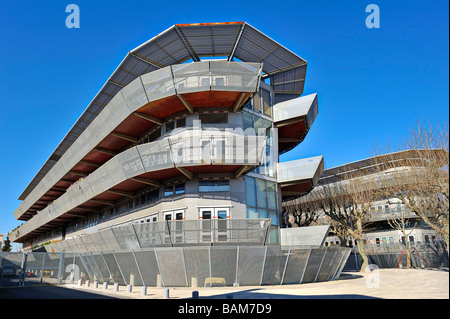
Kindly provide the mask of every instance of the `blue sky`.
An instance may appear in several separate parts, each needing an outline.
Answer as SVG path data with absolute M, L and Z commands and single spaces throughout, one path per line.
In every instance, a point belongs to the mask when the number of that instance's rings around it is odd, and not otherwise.
M 13 213 L 20 203 L 17 199 L 111 74 L 129 51 L 173 25 L 179 23 L 245 21 L 307 60 L 308 66 L 304 94 L 319 93 L 319 113 L 305 141 L 295 149 L 280 158 L 284 161 L 323 154 L 327 168 L 370 157 L 376 144 L 398 144 L 417 119 L 448 124 L 449 76 L 449 28 L 448 1 L 390 0 L 242 1 L 132 1 L 42 0 L 38 1 L 12 0 L 0 0 L 0 143 L 2 151 L 0 158 L 0 233 L 7 233 L 22 222 L 14 220 Z M 65 27 L 66 7 L 71 2 L 80 7 L 80 29 L 69 29 Z M 380 9 L 380 29 L 366 28 L 366 5 L 376 3 Z

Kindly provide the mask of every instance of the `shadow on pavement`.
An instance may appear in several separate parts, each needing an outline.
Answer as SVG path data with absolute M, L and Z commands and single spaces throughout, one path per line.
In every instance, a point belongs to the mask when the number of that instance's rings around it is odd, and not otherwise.
M 66 288 L 61 286 L 57 286 L 49 285 L 42 284 L 28 287 L 24 287 L 20 288 L 18 287 L 0 288 L 0 299 L 118 299 L 113 297 L 87 292 L 81 291 L 74 289 Z
M 206 296 L 205 297 L 199 296 L 199 299 L 264 299 L 268 300 L 273 299 L 380 299 L 375 297 L 371 296 L 355 294 L 347 294 L 325 295 L 300 295 L 280 294 L 274 293 L 256 292 L 252 292 L 260 289 L 252 289 L 231 293 L 222 294 Z

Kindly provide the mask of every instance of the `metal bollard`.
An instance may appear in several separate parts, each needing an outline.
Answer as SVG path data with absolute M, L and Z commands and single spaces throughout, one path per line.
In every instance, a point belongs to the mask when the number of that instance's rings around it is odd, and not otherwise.
M 119 291 L 119 283 L 115 283 L 114 286 L 114 291 Z
M 90 282 L 90 280 L 86 280 L 85 284 L 87 288 L 88 286 L 89 288 Z
M 93 286 L 93 288 L 98 288 L 98 281 L 94 281 Z
M 146 286 L 142 286 L 141 289 L 141 296 L 146 296 L 147 294 L 147 287 Z
M 82 281 L 80 278 L 78 281 L 78 287 L 81 287 L 82 285 Z
M 130 284 L 128 285 L 127 286 L 127 292 L 130 293 L 132 292 L 132 285 Z
M 163 291 L 163 298 L 165 299 L 169 299 L 169 289 L 167 288 L 166 287 Z
M 108 289 L 108 282 L 104 282 L 103 285 L 103 289 Z
M 199 297 L 199 292 L 197 291 L 193 291 L 192 294 L 192 299 L 198 299 Z

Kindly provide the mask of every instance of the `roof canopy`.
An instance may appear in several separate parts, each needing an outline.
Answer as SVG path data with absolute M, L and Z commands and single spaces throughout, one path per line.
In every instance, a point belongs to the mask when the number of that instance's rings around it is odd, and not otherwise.
M 307 62 L 303 59 L 245 22 L 178 24 L 171 27 L 128 53 L 104 85 L 31 182 L 20 196 L 18 200 L 24 200 L 40 181 L 108 103 L 120 90 L 139 76 L 170 65 L 194 61 L 200 61 L 200 57 L 223 57 L 230 61 L 236 59 L 246 62 L 257 62 L 263 64 L 263 78 L 269 78 L 275 93 L 275 102 L 279 102 L 299 96 L 303 91 Z

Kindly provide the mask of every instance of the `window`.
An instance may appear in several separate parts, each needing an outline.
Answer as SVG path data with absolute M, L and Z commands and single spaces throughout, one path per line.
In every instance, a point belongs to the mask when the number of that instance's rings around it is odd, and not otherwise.
M 166 133 L 172 131 L 175 127 L 175 122 L 170 122 L 166 123 Z
M 247 214 L 247 218 L 271 218 L 272 222 L 272 225 L 279 225 L 279 220 L 277 208 L 276 187 L 276 183 L 262 179 L 246 176 L 245 179 L 246 194 Z
M 226 113 L 211 113 L 213 114 L 205 113 L 201 113 L 203 114 L 199 114 L 199 120 L 200 120 L 202 124 L 211 124 L 228 123 L 228 114 Z
M 158 200 L 159 196 L 159 191 L 158 189 L 153 191 L 152 191 L 146 194 L 146 201 L 147 203 L 152 202 Z
M 209 181 L 199 181 L 199 192 L 229 192 L 230 190 L 229 180 L 213 180 Z
M 184 194 L 185 192 L 185 184 L 183 183 L 179 183 L 181 184 L 177 184 L 164 187 L 164 193 L 163 191 L 164 197 L 166 197 L 178 194 Z
M 181 194 L 185 193 L 185 184 L 183 183 L 181 184 L 176 184 L 175 187 L 175 194 Z
M 186 117 L 184 117 L 182 118 L 177 120 L 176 123 L 176 127 L 178 128 L 187 126 L 186 125 Z
M 263 101 L 263 111 L 265 115 L 271 116 L 271 107 L 270 92 L 265 90 L 261 90 Z
M 253 104 L 254 110 L 256 110 L 260 112 L 262 112 L 261 107 L 261 98 L 260 93 L 257 93 L 253 98 Z
M 164 187 L 164 197 L 171 196 L 173 195 L 173 185 L 168 186 Z

